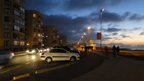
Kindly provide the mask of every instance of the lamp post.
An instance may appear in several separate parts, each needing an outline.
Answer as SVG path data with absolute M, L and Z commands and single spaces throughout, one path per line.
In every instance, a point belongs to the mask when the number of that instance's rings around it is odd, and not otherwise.
M 102 48 L 102 13 L 104 10 L 104 9 L 103 7 L 100 11 L 101 15 L 100 18 L 101 16 L 100 20 L 101 18 L 100 27 L 101 36 L 100 43 L 100 48 Z

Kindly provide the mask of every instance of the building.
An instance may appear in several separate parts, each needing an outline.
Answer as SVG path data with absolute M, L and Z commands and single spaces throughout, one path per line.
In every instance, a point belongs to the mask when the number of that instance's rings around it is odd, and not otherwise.
M 55 29 L 55 26 L 51 25 L 44 25 L 43 28 L 43 46 L 46 47 L 51 47 L 55 45 L 58 45 L 59 43 L 59 39 L 60 37 L 57 29 Z
M 62 45 L 66 45 L 67 43 L 67 36 L 65 35 L 60 35 L 60 42 Z
M 0 48 L 8 49 L 16 51 L 23 50 L 25 49 L 25 0 L 0 0 Z
M 52 41 L 53 34 L 53 30 L 55 27 L 56 26 L 47 25 L 43 25 L 43 46 L 46 47 L 52 47 L 53 46 Z
M 31 10 L 26 10 L 26 43 L 27 47 L 40 48 L 42 45 L 43 40 L 42 33 L 43 32 L 42 27 L 43 24 L 42 19 L 43 19 L 42 15 L 39 11 Z

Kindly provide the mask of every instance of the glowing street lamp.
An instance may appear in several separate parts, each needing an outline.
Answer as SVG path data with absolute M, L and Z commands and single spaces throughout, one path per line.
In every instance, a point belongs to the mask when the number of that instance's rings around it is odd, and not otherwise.
M 82 33 L 85 35 L 86 35 L 86 33 Z
M 89 32 L 91 30 L 91 26 L 88 26 L 87 29 Z
M 81 38 L 84 38 L 84 36 L 81 36 Z

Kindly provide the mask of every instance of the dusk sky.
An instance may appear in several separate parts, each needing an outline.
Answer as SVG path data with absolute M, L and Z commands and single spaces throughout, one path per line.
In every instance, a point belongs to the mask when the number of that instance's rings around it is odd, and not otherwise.
M 99 42 L 96 38 L 96 33 L 100 31 L 100 9 L 104 8 L 105 10 L 102 14 L 103 24 L 102 22 L 103 30 L 103 44 L 111 44 L 116 43 L 128 45 L 144 45 L 144 9 L 143 11 L 144 4 L 144 0 L 26 0 L 26 9 L 29 10 L 35 10 L 40 11 L 43 15 L 44 25 L 55 25 L 56 29 L 60 30 L 59 31 L 59 34 L 67 35 L 68 39 L 68 41 L 73 43 L 77 43 L 79 40 L 85 31 L 87 34 L 84 39 L 88 38 L 94 40 L 94 44 Z M 89 33 L 86 29 L 87 26 L 91 26 L 92 29 Z

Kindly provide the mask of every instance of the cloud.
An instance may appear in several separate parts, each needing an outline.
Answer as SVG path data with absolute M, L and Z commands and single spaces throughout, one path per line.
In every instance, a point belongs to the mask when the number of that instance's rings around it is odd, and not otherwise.
M 143 28 L 141 27 L 134 27 L 133 31 L 134 30 L 141 30 Z
M 131 36 L 128 36 L 123 34 L 122 36 L 121 34 L 122 38 L 131 38 Z
M 122 2 L 124 0 L 70 0 L 65 2 L 66 8 L 68 10 L 77 10 L 86 9 L 94 7 L 103 7 L 108 5 L 109 7 L 109 5 L 112 6 L 116 5 Z
M 115 28 L 109 28 L 104 30 L 107 32 L 116 32 L 121 31 L 121 29 Z
M 125 13 L 129 13 L 128 12 L 124 13 L 125 14 L 120 15 L 119 14 L 114 12 L 104 11 L 102 14 L 102 21 L 106 23 L 111 22 L 121 22 L 125 20 L 127 16 L 125 15 L 130 15 Z M 99 22 L 101 18 L 100 15 L 100 13 L 98 13 L 94 12 L 90 14 L 89 17 L 90 17 L 92 21 L 98 21 Z M 109 26 L 111 25 L 110 23 Z
M 140 35 L 144 35 L 144 32 L 141 32 Z
M 118 35 L 118 33 L 112 33 L 113 37 L 114 36 Z
M 42 13 L 46 13 L 44 12 L 50 11 L 54 8 L 58 7 L 59 5 L 59 3 L 55 3 L 51 1 L 53 0 L 26 0 L 26 9 L 31 10 L 37 10 L 41 12 Z
M 137 13 L 134 14 L 129 17 L 129 20 L 133 20 L 137 21 L 144 20 L 144 14 L 143 16 L 139 14 L 135 14 Z

